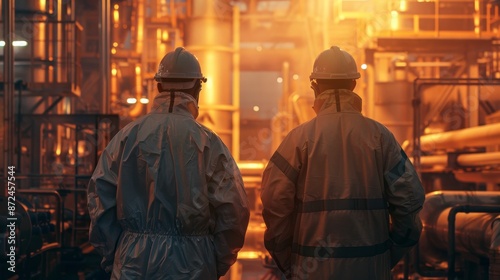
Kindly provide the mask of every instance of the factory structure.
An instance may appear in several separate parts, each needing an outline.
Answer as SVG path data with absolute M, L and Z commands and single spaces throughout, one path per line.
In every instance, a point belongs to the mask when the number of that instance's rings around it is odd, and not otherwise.
M 197 56 L 207 80 L 200 94 L 198 121 L 216 132 L 231 151 L 241 170 L 251 207 L 251 215 L 245 242 L 237 260 L 224 279 L 278 279 L 277 269 L 264 247 L 263 237 L 265 228 L 261 214 L 260 185 L 262 172 L 275 149 L 291 129 L 315 117 L 312 107 L 315 96 L 308 81 L 315 56 L 335 44 L 354 56 L 361 74 L 355 92 L 363 99 L 362 114 L 388 126 L 411 159 L 420 176 L 426 192 L 426 199 L 421 215 L 424 228 L 419 243 L 393 270 L 393 279 L 500 279 L 500 0 L 108 0 L 88 1 L 66 0 L 0 0 L 0 104 L 2 120 L 0 124 L 0 274 L 2 279 L 100 279 L 100 258 L 88 242 L 89 216 L 87 208 L 87 185 L 102 151 L 120 128 L 149 112 L 157 92 L 154 77 L 161 58 L 181 45 Z M 16 238 L 15 254 L 11 253 L 9 241 Z M 12 217 L 16 218 L 15 229 L 10 226 Z M 9 270 L 14 260 L 16 271 Z

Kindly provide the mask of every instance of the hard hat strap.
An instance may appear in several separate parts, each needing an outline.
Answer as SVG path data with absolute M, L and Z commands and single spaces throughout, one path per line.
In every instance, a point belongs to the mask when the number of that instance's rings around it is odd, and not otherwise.
M 335 97 L 336 105 L 337 112 L 340 112 L 341 110 L 340 100 L 339 93 L 339 89 L 335 89 L 334 92 Z
M 170 99 L 169 112 L 170 114 L 173 110 L 174 101 L 175 97 L 175 93 L 174 90 L 170 90 Z

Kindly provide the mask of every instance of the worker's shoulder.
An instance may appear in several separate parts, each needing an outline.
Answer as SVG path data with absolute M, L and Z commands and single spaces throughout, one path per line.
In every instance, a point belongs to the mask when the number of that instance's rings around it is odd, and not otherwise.
M 366 124 L 371 126 L 376 129 L 384 133 L 385 132 L 390 132 L 388 128 L 385 125 L 378 121 L 368 117 L 364 117 L 365 122 Z
M 196 124 L 196 125 L 207 137 L 212 138 L 220 138 L 218 134 L 213 130 L 206 126 L 196 121 L 193 122 Z

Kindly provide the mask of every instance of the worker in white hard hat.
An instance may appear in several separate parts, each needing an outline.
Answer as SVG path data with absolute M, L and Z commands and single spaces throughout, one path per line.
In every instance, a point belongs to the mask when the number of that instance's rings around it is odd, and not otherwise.
M 159 94 L 155 97 L 152 112 L 129 124 L 116 134 L 103 152 L 88 186 L 88 205 L 91 221 L 89 236 L 90 242 L 103 257 L 101 265 L 111 275 L 111 279 L 217 279 L 225 274 L 236 260 L 238 252 L 243 245 L 249 218 L 248 203 L 240 172 L 227 147 L 215 133 L 197 122 L 198 110 L 198 97 L 202 83 L 207 80 L 202 74 L 199 62 L 195 55 L 180 47 L 164 55 L 155 77 Z
M 263 174 L 261 195 L 263 207 L 263 215 L 267 228 L 265 232 L 265 246 L 287 279 L 326 279 L 391 280 L 391 268 L 418 242 L 422 227 L 419 213 L 424 201 L 424 191 L 417 173 L 391 132 L 384 125 L 361 115 L 362 99 L 353 91 L 360 76 L 355 61 L 351 55 L 336 45 L 318 54 L 309 80 L 315 96 L 314 107 L 316 117 L 290 131 L 272 156 Z

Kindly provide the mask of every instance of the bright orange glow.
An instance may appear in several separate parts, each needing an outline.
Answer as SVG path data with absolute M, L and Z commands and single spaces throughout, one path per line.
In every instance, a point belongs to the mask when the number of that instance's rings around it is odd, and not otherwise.
M 169 34 L 168 30 L 163 30 L 162 33 L 162 41 L 164 41 L 164 42 L 169 40 Z
M 242 169 L 263 169 L 264 167 L 264 163 L 260 162 L 239 162 L 238 165 L 239 168 Z
M 116 52 L 116 48 L 112 48 L 111 51 L 112 54 L 116 54 L 117 50 Z
M 396 11 L 391 11 L 391 19 L 390 26 L 391 30 L 397 30 L 399 27 L 399 13 Z
M 400 0 L 399 5 L 399 9 L 402 13 L 403 12 L 407 11 L 407 0 Z
M 257 259 L 261 257 L 261 252 L 257 251 L 240 251 L 238 254 L 238 259 Z

